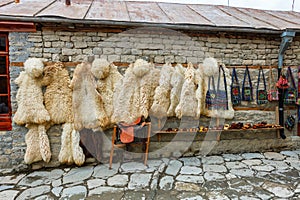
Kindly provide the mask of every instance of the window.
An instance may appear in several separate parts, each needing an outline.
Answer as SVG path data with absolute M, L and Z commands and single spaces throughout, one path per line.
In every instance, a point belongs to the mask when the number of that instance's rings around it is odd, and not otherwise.
M 12 130 L 11 123 L 11 112 L 10 91 L 10 86 L 9 67 L 9 61 L 8 56 L 9 58 L 8 47 L 8 34 L 5 34 L 1 33 L 0 36 L 0 131 L 8 130 Z

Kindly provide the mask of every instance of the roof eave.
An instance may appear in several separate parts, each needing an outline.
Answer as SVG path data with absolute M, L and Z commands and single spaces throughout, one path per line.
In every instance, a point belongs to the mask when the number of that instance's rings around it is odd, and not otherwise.
M 276 34 L 280 34 L 283 30 L 278 30 L 261 28 L 241 27 L 232 27 L 203 25 L 191 24 L 179 24 L 163 23 L 141 22 L 118 21 L 108 20 L 89 20 L 69 19 L 57 17 L 32 17 L 4 16 L 0 16 L 0 21 L 14 21 L 23 22 L 46 23 L 61 23 L 80 24 L 95 25 L 99 25 L 113 27 L 121 26 L 124 27 L 143 27 L 148 26 L 173 29 L 179 30 L 200 31 L 208 31 L 231 32 L 240 32 L 253 33 Z M 292 30 L 296 32 L 300 32 L 300 30 Z

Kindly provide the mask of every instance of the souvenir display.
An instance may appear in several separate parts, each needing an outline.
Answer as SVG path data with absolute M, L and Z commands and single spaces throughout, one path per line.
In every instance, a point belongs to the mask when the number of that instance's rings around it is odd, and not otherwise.
M 259 68 L 259 73 L 258 78 L 256 94 L 257 102 L 258 105 L 265 104 L 268 102 L 268 94 L 267 94 L 265 78 L 262 67 Z M 262 75 L 263 83 L 263 89 L 261 89 L 259 88 L 260 82 L 260 78 Z
M 244 75 L 242 90 L 242 100 L 245 101 L 252 101 L 253 99 L 253 91 L 251 79 L 248 67 L 246 66 L 245 72 Z
M 231 98 L 233 106 L 235 106 L 240 105 L 241 101 L 241 97 L 239 81 L 238 80 L 235 67 L 234 67 L 232 71 L 232 75 L 231 92 Z
M 269 72 L 269 83 L 268 98 L 269 101 L 275 101 L 279 100 L 279 96 L 278 96 L 279 94 L 277 89 L 276 84 L 274 80 L 273 71 L 271 66 L 270 65 Z
M 289 80 L 290 78 L 290 87 L 284 90 L 284 103 L 287 105 L 294 105 L 296 104 L 297 96 L 297 90 L 292 72 L 290 67 L 288 67 L 287 72 L 286 79 Z

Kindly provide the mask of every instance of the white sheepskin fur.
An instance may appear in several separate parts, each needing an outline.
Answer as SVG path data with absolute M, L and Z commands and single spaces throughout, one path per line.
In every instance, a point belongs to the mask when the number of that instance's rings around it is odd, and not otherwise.
M 47 163 L 49 162 L 51 158 L 51 154 L 50 145 L 49 139 L 46 133 L 46 130 L 44 125 L 39 125 L 38 127 L 39 137 L 39 141 L 40 151 L 43 161 L 47 162 Z
M 17 110 L 13 119 L 15 123 L 19 125 L 23 125 L 29 123 L 41 124 L 50 120 L 50 116 L 43 103 L 42 82 L 42 78 L 43 70 L 44 66 L 41 60 L 36 58 L 30 58 L 25 61 L 24 66 L 24 71 L 20 73 L 19 77 L 14 81 L 19 87 L 17 93 L 16 98 L 18 105 Z
M 91 64 L 87 63 L 81 63 L 75 68 L 73 78 L 71 82 L 71 87 L 73 90 L 73 103 L 72 101 L 74 116 L 74 126 L 76 130 L 80 130 L 84 128 L 91 129 L 95 129 L 99 127 L 106 127 L 109 121 L 104 109 L 103 102 L 101 95 L 98 93 L 97 88 L 96 81 L 91 71 Z
M 132 123 L 134 121 L 139 117 L 143 116 L 147 118 L 150 107 L 153 103 L 153 98 L 155 90 L 159 83 L 160 71 L 154 68 L 154 66 L 144 60 L 138 59 L 134 64 L 129 66 L 125 73 L 123 80 L 120 86 L 122 89 L 118 91 L 118 94 L 116 94 L 116 100 L 113 117 L 113 121 L 117 122 L 124 121 L 128 123 Z
M 160 74 L 159 86 L 155 89 L 154 100 L 150 110 L 151 115 L 152 115 L 158 118 L 162 118 L 167 116 L 167 112 L 170 105 L 170 103 L 171 83 L 170 85 L 172 75 L 174 71 L 174 69 L 170 63 L 166 63 L 162 68 Z
M 203 72 L 200 68 L 199 66 L 198 69 L 195 70 L 195 84 L 197 85 L 196 94 L 197 103 L 196 118 L 200 118 L 201 113 L 203 108 L 202 101 L 203 103 Z
M 72 151 L 72 139 L 71 135 L 73 130 L 72 125 L 71 123 L 64 123 L 62 127 L 63 129 L 61 137 L 61 147 L 58 158 L 59 162 L 63 164 L 70 164 L 74 163 Z
M 69 87 L 70 83 L 70 78 L 67 69 L 65 69 L 63 64 L 59 62 L 49 66 L 45 66 L 44 70 L 43 85 L 47 86 L 44 96 L 45 106 L 48 111 L 50 115 L 52 124 L 60 124 L 68 122 L 73 122 L 72 99 L 72 89 Z
M 182 87 L 180 99 L 179 103 L 176 108 L 175 111 L 176 115 L 179 119 L 183 116 L 192 117 L 196 118 L 197 116 L 197 111 L 198 110 L 194 109 L 198 107 L 198 101 L 196 97 L 196 94 L 197 86 L 195 83 L 195 70 L 192 63 L 188 63 L 188 65 L 187 69 L 185 73 L 185 79 Z
M 49 162 L 51 158 L 50 142 L 46 133 L 46 130 L 44 125 L 32 124 L 27 124 L 26 127 L 28 128 L 28 132 L 26 134 L 25 138 L 25 142 L 27 146 L 26 151 L 24 157 L 24 161 L 26 164 L 30 164 L 35 162 L 42 161 Z
M 105 129 L 110 127 L 113 123 L 111 119 L 113 114 L 114 106 L 113 101 L 114 103 L 114 91 L 116 90 L 116 86 L 117 84 L 123 77 L 119 72 L 116 66 L 113 64 L 108 63 L 106 60 L 102 59 L 95 59 L 92 64 L 92 71 L 93 75 L 97 78 L 97 89 L 100 94 L 102 98 L 105 111 L 106 115 L 109 119 L 109 123 L 107 127 L 102 127 L 102 129 Z
M 205 76 L 213 76 L 217 74 L 218 74 L 219 70 L 219 68 L 217 60 L 211 57 L 207 58 L 205 58 L 203 62 L 203 70 L 204 70 L 203 72 Z
M 28 124 L 26 127 L 28 128 L 28 132 L 26 134 L 25 139 L 26 147 L 26 151 L 24 157 L 24 162 L 27 164 L 29 164 L 43 160 L 40 152 L 39 139 L 38 125 L 34 124 Z
M 80 133 L 74 129 L 73 128 L 72 135 L 72 152 L 74 161 L 76 165 L 80 166 L 84 164 L 85 160 L 85 156 L 82 149 L 79 145 L 80 141 Z
M 184 80 L 184 75 L 186 70 L 181 64 L 177 64 L 171 78 L 171 83 L 170 81 L 171 86 L 170 101 L 170 106 L 168 109 L 167 116 L 170 117 L 176 116 L 175 111 L 176 108 L 180 100 L 181 92 Z
M 80 139 L 80 135 L 79 132 L 74 129 L 72 123 L 67 123 L 63 125 L 63 130 L 62 134 L 61 139 L 62 146 L 58 157 L 59 162 L 63 164 L 72 164 L 75 162 L 76 165 L 80 166 L 84 164 L 85 158 L 85 156 L 82 149 L 79 144 Z

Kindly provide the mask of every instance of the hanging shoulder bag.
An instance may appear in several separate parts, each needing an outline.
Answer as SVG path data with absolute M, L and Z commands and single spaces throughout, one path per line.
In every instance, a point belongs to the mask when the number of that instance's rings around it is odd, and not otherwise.
M 286 78 L 289 82 L 289 78 L 291 80 L 290 83 L 290 87 L 284 90 L 284 103 L 287 105 L 292 105 L 296 104 L 297 96 L 297 90 L 295 84 L 294 78 L 290 67 L 288 67 L 287 72 Z
M 276 86 L 274 79 L 273 72 L 272 73 L 272 68 L 270 65 L 269 72 L 269 83 L 268 98 L 269 101 L 275 101 L 279 100 L 279 93 Z
M 251 101 L 253 100 L 253 96 L 252 89 L 253 91 L 250 75 L 249 70 L 247 66 L 246 65 L 246 69 L 244 75 L 242 91 L 242 100 L 245 101 Z M 247 84 L 248 81 L 248 86 Z M 249 80 L 246 80 L 247 79 Z
M 233 106 L 239 105 L 241 102 L 241 98 L 240 87 L 236 72 L 236 70 L 237 69 L 233 68 L 232 75 L 231 92 L 231 98 Z
M 257 103 L 258 105 L 265 104 L 268 102 L 268 98 L 267 94 L 265 78 L 262 67 L 260 67 L 259 70 L 259 72 L 257 86 L 256 95 Z M 260 77 L 262 77 L 263 81 L 263 87 L 264 85 L 263 89 L 260 89 L 259 87 L 260 81 Z
M 217 87 L 217 92 L 216 105 L 216 109 L 221 110 L 228 110 L 228 101 L 227 86 L 225 72 L 222 65 L 220 65 L 219 68 L 219 73 Z M 221 75 L 223 78 L 224 90 L 222 90 L 220 89 Z
M 214 78 L 213 76 L 210 76 L 208 80 L 208 89 L 206 93 L 205 104 L 206 108 L 209 110 L 213 110 L 215 105 L 216 105 L 216 91 L 215 87 Z

